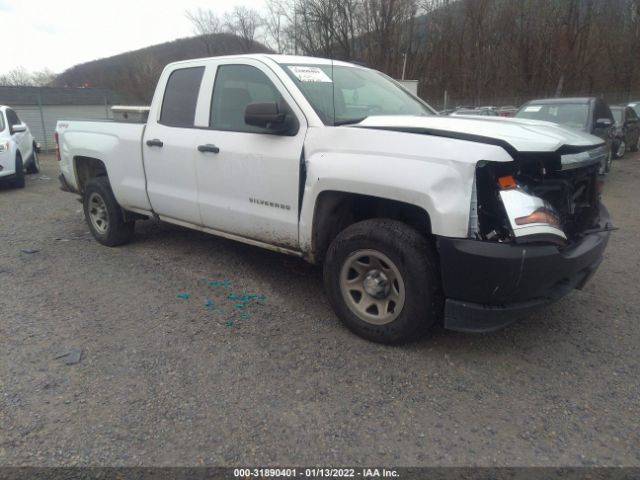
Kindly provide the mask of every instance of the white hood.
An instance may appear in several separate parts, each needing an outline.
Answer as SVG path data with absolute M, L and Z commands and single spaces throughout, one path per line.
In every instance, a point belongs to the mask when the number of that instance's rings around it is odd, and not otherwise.
M 455 117 L 441 116 L 372 116 L 353 126 L 360 127 L 382 128 L 391 130 L 416 129 L 424 129 L 426 133 L 449 133 L 457 138 L 461 135 L 467 135 L 487 138 L 507 143 L 514 149 L 520 152 L 553 152 L 564 146 L 581 147 L 595 147 L 604 143 L 602 139 L 578 130 L 543 121 L 497 117 L 459 116 Z

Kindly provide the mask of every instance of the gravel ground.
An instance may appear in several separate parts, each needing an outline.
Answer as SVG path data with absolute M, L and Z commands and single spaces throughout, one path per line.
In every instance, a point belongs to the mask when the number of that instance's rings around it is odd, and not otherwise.
M 28 176 L 26 190 L 0 189 L 0 465 L 354 465 L 609 465 L 640 466 L 639 338 L 640 154 L 615 162 L 604 197 L 619 230 L 612 236 L 603 266 L 584 291 L 576 291 L 558 303 L 499 332 L 481 335 L 460 334 L 436 329 L 429 338 L 405 347 L 384 347 L 351 335 L 334 316 L 323 294 L 320 271 L 299 260 L 166 224 L 139 222 L 134 243 L 114 250 L 99 245 L 89 234 L 75 196 L 59 191 L 54 159 L 43 158 L 43 174 Z M 238 308 L 230 294 L 261 294 Z M 57 358 L 76 349 L 83 351 L 79 363 L 67 365 L 69 357 Z M 210 281 L 230 282 L 211 287 Z

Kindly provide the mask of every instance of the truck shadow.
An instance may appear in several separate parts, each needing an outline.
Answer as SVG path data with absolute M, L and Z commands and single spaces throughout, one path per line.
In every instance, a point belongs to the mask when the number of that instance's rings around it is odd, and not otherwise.
M 282 300 L 284 312 L 290 316 L 287 327 L 292 333 L 302 333 L 313 325 L 325 334 L 342 337 L 346 345 L 353 341 L 366 343 L 383 349 L 399 348 L 373 344 L 354 335 L 345 328 L 334 313 L 324 293 L 321 267 L 312 265 L 299 258 L 293 257 L 162 222 L 143 221 L 137 223 L 134 247 L 146 250 L 161 251 L 166 261 L 179 263 L 184 267 L 200 271 L 208 269 L 220 277 L 229 278 L 235 283 L 257 285 Z M 425 337 L 400 347 L 409 350 L 436 349 L 443 352 L 461 350 L 484 352 L 488 353 L 505 348 L 511 349 L 514 345 L 529 346 L 533 337 L 542 342 L 545 336 L 551 335 L 554 312 L 544 309 L 537 313 L 525 315 L 517 319 L 514 324 L 495 332 L 476 334 L 455 332 L 444 329 L 441 323 L 434 326 Z

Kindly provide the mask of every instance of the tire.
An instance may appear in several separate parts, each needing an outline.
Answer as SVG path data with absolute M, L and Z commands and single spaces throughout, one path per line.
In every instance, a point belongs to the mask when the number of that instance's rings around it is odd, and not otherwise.
M 84 191 L 83 202 L 85 217 L 91 232 L 96 240 L 103 245 L 112 247 L 122 245 L 130 242 L 133 236 L 135 221 L 124 221 L 123 211 L 115 199 L 107 177 L 97 177 L 89 181 Z
M 640 148 L 640 133 L 637 138 L 636 142 L 634 145 L 630 147 L 630 151 L 633 152 L 637 152 Z
M 21 155 L 17 152 L 15 162 L 15 168 L 16 172 L 13 178 L 12 184 L 16 188 L 25 188 L 25 174 L 24 167 Z
M 627 148 L 625 140 L 623 138 L 619 139 L 619 143 L 615 146 L 614 159 L 619 159 L 623 158 L 623 157 L 626 152 L 626 148 Z
M 610 172 L 614 154 L 613 155 L 613 150 L 610 150 L 606 161 L 605 168 L 605 173 L 606 173 Z
M 27 173 L 32 174 L 36 174 L 40 172 L 40 167 L 38 154 L 34 146 L 31 160 L 28 164 L 26 169 Z
M 399 344 L 420 337 L 441 317 L 443 309 L 438 257 L 433 246 L 416 230 L 399 221 L 384 219 L 374 219 L 360 222 L 348 227 L 337 236 L 329 248 L 324 263 L 324 284 L 330 303 L 340 319 L 350 330 L 362 337 L 372 341 L 387 344 Z

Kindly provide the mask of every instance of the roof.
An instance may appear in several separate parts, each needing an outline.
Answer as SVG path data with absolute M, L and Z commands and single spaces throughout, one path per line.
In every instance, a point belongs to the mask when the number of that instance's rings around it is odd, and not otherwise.
M 565 98 L 556 98 L 538 99 L 528 102 L 528 104 L 587 104 L 595 100 L 597 97 L 569 97 Z
M 357 63 L 351 63 L 343 61 L 317 57 L 289 55 L 267 54 L 239 54 L 237 55 L 229 55 L 191 59 L 175 62 L 171 62 L 171 65 L 178 64 L 198 63 L 206 60 L 213 59 L 217 60 L 224 59 L 252 59 L 262 61 L 269 60 L 279 64 L 298 64 L 321 65 L 330 65 L 339 66 L 364 67 Z
M 122 97 L 108 89 L 96 88 L 69 88 L 47 87 L 26 87 L 0 86 L 0 104 L 5 105 L 17 106 L 30 105 L 38 105 L 40 100 L 43 105 L 105 105 L 105 97 L 110 104 L 124 103 Z

